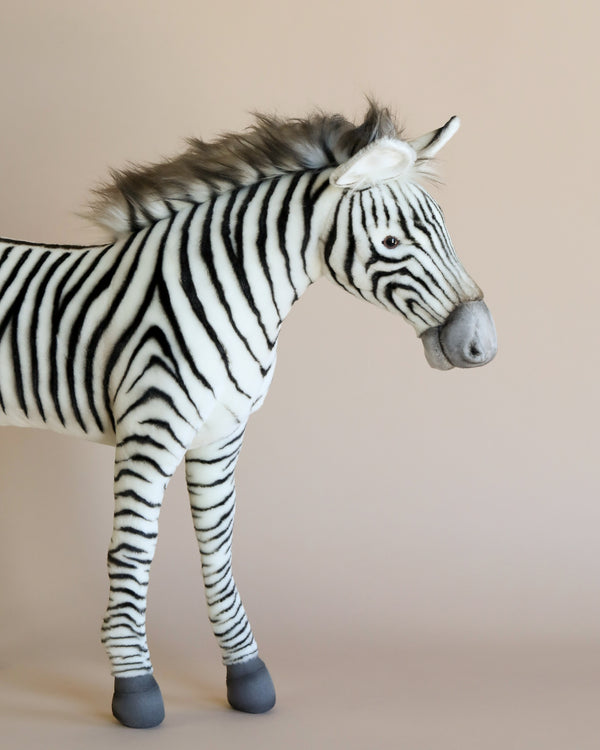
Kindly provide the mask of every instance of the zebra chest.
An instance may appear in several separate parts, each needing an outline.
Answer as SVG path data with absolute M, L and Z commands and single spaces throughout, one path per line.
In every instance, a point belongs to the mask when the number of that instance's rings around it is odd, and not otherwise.
M 216 442 L 230 435 L 239 430 L 241 426 L 245 424 L 250 414 L 250 409 L 244 414 L 236 414 L 224 404 L 216 402 L 213 409 L 194 437 L 187 450 L 200 448 Z
M 269 389 L 273 377 L 276 360 L 276 355 L 274 351 L 272 364 L 265 376 L 259 381 L 255 381 L 251 398 L 240 399 L 240 394 L 231 388 L 227 389 L 214 403 L 204 419 L 201 426 L 189 447 L 191 449 L 198 448 L 215 442 L 235 433 L 246 424 L 251 414 L 258 410 L 262 405 Z
M 266 368 L 249 359 L 236 361 L 232 356 L 225 364 L 219 357 L 203 355 L 195 361 L 181 361 L 176 365 L 160 357 L 151 346 L 147 352 L 139 349 L 134 357 L 124 357 L 123 372 L 115 368 L 113 383 L 113 411 L 119 434 L 135 434 L 140 424 L 149 425 L 169 424 L 169 428 L 181 445 L 191 449 L 208 445 L 231 435 L 244 427 L 251 413 L 260 407 L 268 391 L 273 375 L 276 358 L 275 350 L 271 351 L 271 364 Z

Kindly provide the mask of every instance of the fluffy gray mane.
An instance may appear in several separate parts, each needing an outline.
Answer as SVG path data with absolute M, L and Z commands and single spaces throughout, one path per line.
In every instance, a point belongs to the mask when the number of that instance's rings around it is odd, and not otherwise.
M 209 143 L 196 138 L 188 139 L 188 149 L 180 155 L 156 164 L 111 172 L 112 182 L 96 190 L 90 217 L 116 237 L 133 232 L 171 215 L 183 207 L 204 202 L 215 195 L 265 179 L 292 172 L 323 169 L 341 164 L 363 147 L 382 137 L 400 138 L 400 132 L 389 110 L 371 102 L 364 121 L 357 126 L 340 115 L 314 114 L 304 119 L 282 119 L 274 116 L 256 115 L 255 123 L 243 133 L 228 133 Z

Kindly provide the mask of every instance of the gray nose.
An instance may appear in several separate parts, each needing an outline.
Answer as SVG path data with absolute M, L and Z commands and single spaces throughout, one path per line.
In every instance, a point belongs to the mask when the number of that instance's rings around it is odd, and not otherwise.
M 494 323 L 486 304 L 481 300 L 461 304 L 453 311 L 439 331 L 439 338 L 442 351 L 451 364 L 457 367 L 465 368 L 481 366 L 489 362 L 495 355 L 497 351 L 497 338 Z

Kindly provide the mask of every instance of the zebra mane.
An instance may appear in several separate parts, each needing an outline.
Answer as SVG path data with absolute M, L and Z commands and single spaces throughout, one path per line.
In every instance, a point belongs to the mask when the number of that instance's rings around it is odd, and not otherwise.
M 401 133 L 390 111 L 370 101 L 364 121 L 358 127 L 338 114 L 329 115 L 318 112 L 304 119 L 287 119 L 261 114 L 255 115 L 255 123 L 242 133 L 226 133 L 210 143 L 194 138 L 187 139 L 188 147 L 184 153 L 159 163 L 111 172 L 112 181 L 96 189 L 89 217 L 116 237 L 139 230 L 173 214 L 185 206 L 202 203 L 219 194 L 283 174 L 307 170 L 316 170 L 340 165 L 369 143 L 384 137 L 401 138 Z

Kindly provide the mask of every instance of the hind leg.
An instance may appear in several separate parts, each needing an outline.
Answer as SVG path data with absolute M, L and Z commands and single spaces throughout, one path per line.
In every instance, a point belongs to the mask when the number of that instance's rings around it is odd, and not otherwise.
M 241 446 L 243 435 L 242 431 L 235 437 L 186 453 L 186 474 L 193 520 L 202 560 L 202 568 L 210 621 L 227 671 L 227 694 L 230 705 L 237 710 L 253 713 L 264 713 L 275 704 L 275 691 L 268 670 L 258 655 L 258 649 L 232 574 L 231 552 L 235 503 L 234 470 Z

